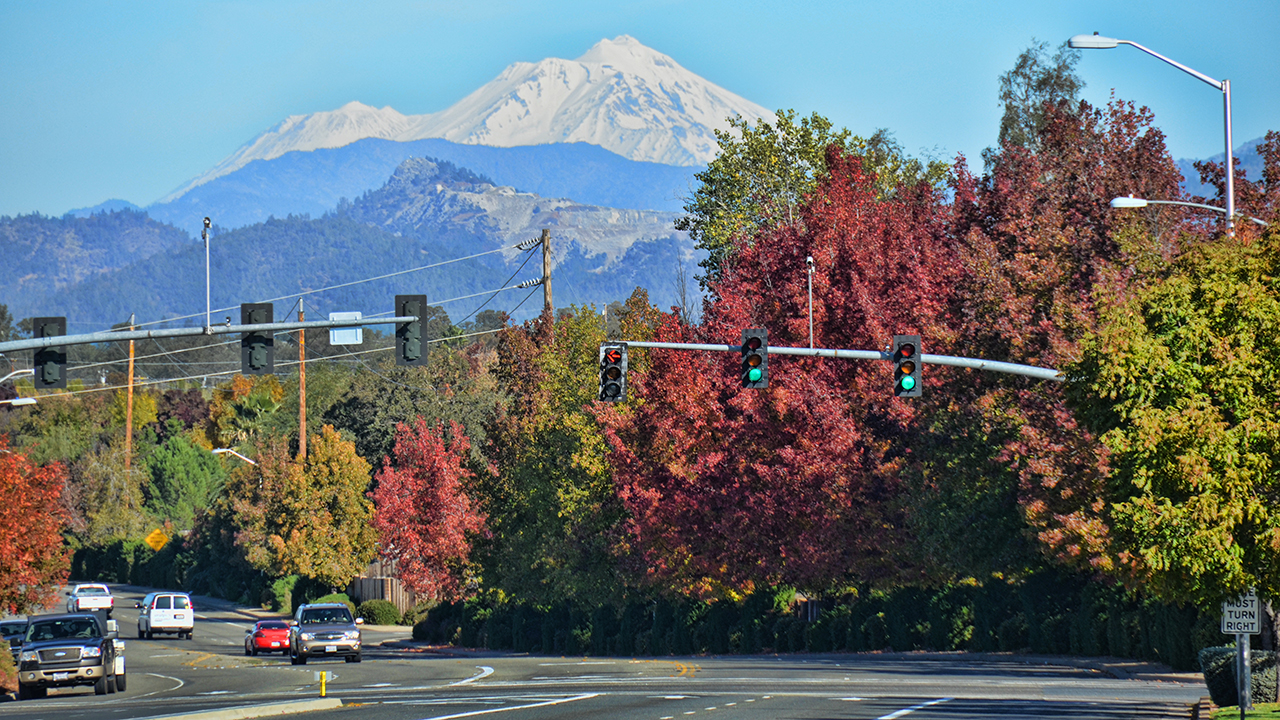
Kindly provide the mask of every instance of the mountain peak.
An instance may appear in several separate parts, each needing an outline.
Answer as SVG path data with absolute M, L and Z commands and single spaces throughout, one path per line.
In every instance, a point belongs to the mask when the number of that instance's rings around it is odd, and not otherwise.
M 378 109 L 353 100 L 337 110 L 291 116 L 245 145 L 213 169 L 158 202 L 173 201 L 192 188 L 236 170 L 254 160 L 269 160 L 289 152 L 342 147 L 365 137 L 402 141 L 441 138 L 455 143 L 503 147 L 582 142 L 593 144 L 632 160 L 679 166 L 707 165 L 719 151 L 715 131 L 728 129 L 728 117 L 740 116 L 749 122 L 774 118 L 771 112 L 686 70 L 671 58 L 626 35 L 599 41 L 577 60 L 549 58 L 536 63 L 518 62 L 508 66 L 499 76 L 442 112 L 406 117 L 389 106 Z

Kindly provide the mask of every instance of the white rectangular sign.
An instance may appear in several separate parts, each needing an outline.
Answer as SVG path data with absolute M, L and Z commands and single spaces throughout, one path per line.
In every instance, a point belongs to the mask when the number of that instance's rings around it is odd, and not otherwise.
M 359 345 L 363 342 L 361 326 L 352 328 L 330 328 L 330 345 Z M 331 312 L 328 319 L 332 321 L 351 320 L 358 320 L 363 317 L 360 312 Z
M 1258 599 L 1255 593 L 1251 592 L 1233 600 L 1223 601 L 1222 608 L 1221 632 L 1232 635 L 1260 633 L 1260 613 Z

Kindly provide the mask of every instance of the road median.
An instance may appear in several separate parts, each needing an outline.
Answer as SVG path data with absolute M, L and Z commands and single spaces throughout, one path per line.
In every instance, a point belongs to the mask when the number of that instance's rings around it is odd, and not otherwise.
M 314 699 L 225 708 L 221 709 L 146 717 L 138 720 L 245 720 L 323 710 L 338 709 L 342 704 L 342 700 L 335 698 L 318 698 Z

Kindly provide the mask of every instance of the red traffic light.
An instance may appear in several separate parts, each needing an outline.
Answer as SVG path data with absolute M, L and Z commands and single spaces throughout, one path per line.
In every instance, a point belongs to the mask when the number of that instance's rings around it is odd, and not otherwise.
M 753 336 L 746 339 L 744 343 L 744 349 L 748 351 L 757 351 L 761 346 L 761 338 Z
M 898 351 L 901 358 L 908 358 L 914 356 L 916 349 L 914 345 L 910 343 L 899 345 Z
M 622 354 L 620 350 L 616 348 L 611 348 L 605 352 L 604 357 L 605 361 L 609 363 L 619 363 L 622 358 Z

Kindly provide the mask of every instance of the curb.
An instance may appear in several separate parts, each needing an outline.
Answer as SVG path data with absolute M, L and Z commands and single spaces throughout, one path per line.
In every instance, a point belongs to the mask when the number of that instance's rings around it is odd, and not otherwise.
M 335 698 L 323 698 L 301 701 L 293 701 L 251 706 L 245 706 L 158 716 L 150 716 L 140 720 L 242 720 L 322 710 L 336 709 L 342 707 L 342 700 Z

